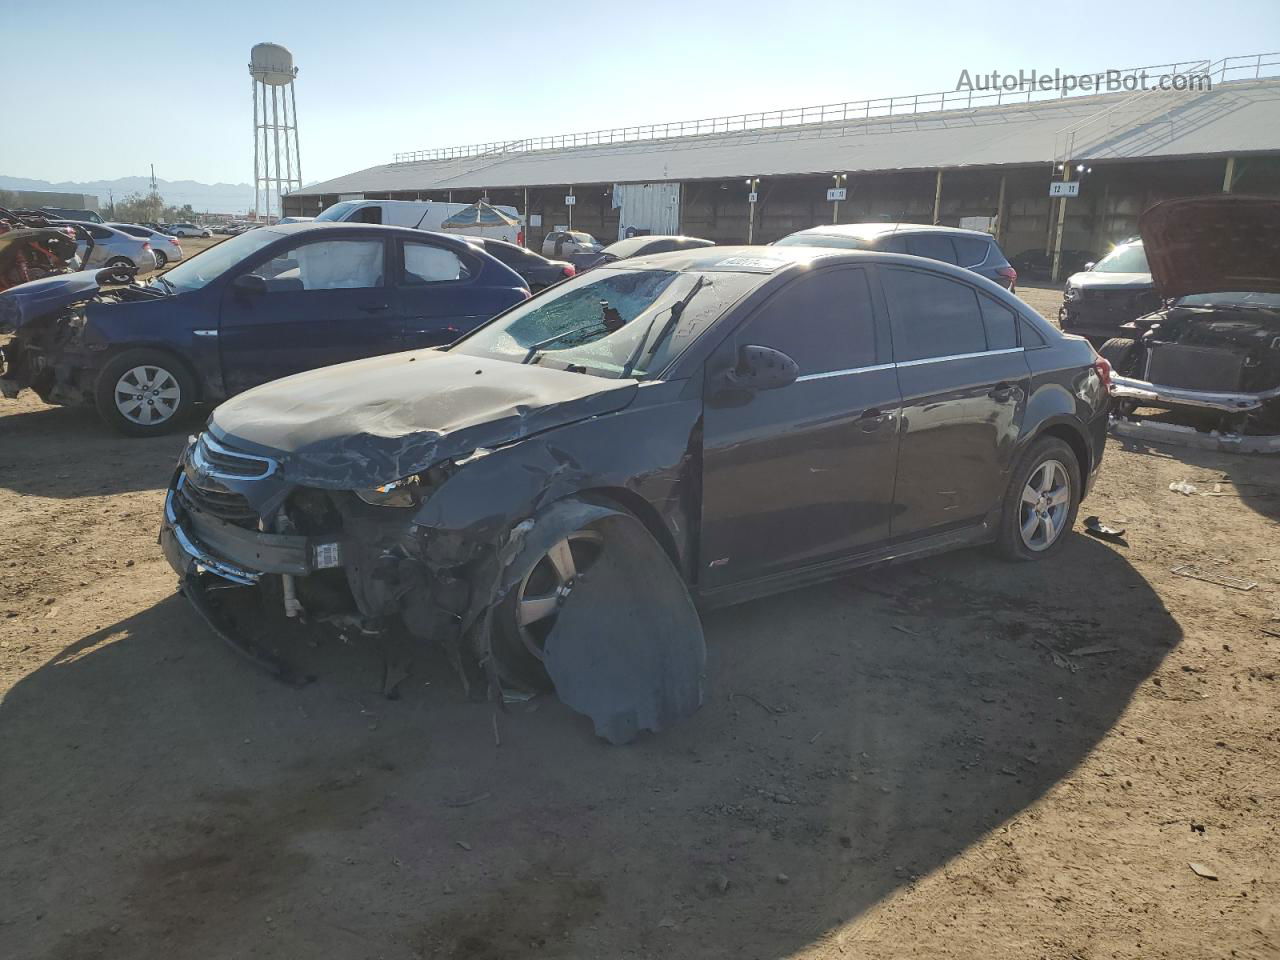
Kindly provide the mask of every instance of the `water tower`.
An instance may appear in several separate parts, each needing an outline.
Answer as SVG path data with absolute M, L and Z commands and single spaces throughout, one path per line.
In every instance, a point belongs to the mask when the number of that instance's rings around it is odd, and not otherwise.
M 249 67 L 252 78 L 254 116 L 255 219 L 262 210 L 268 217 L 281 212 L 281 199 L 284 194 L 301 187 L 300 154 L 296 121 L 296 98 L 294 82 L 297 72 L 291 53 L 283 46 L 272 43 L 259 43 L 252 47 Z M 272 199 L 273 187 L 275 195 L 274 205 Z

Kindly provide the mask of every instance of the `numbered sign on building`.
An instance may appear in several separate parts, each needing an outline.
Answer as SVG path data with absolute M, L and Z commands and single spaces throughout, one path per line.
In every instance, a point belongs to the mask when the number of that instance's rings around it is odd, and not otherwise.
M 846 200 L 847 188 L 840 187 L 842 188 L 831 188 L 826 191 L 827 201 L 842 201 Z
M 1079 194 L 1079 187 L 1080 185 L 1078 181 L 1054 181 L 1050 183 L 1049 194 L 1050 197 L 1077 197 Z

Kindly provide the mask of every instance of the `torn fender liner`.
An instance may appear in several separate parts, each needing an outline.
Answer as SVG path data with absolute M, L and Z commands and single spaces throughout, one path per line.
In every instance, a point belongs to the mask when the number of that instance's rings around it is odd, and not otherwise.
M 604 536 L 604 548 L 596 562 L 579 577 L 546 641 L 543 663 L 561 701 L 592 719 L 596 734 L 615 744 L 630 742 L 643 729 L 657 732 L 695 713 L 703 703 L 706 650 L 700 619 L 683 581 L 663 550 L 640 521 L 612 510 L 590 525 Z M 591 511 L 590 504 L 573 504 Z M 555 532 L 563 537 L 564 526 Z
M 519 440 L 542 431 L 625 408 L 636 395 L 637 381 L 609 379 L 536 366 L 428 350 L 382 356 L 305 372 L 257 387 L 219 405 L 209 422 L 212 434 L 232 447 L 278 458 L 284 474 L 294 483 L 331 489 L 353 489 L 393 482 L 447 459 Z

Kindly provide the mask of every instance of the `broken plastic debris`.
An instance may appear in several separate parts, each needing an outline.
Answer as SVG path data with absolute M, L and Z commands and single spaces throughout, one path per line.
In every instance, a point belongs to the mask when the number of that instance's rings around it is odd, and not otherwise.
M 1118 652 L 1118 648 L 1104 644 L 1095 644 L 1077 648 L 1067 652 L 1069 656 L 1087 656 L 1104 654 Z
M 1192 484 L 1184 480 L 1180 480 L 1169 483 L 1169 491 L 1176 492 L 1189 496 L 1197 493 L 1197 488 Z
M 1213 870 L 1198 862 L 1188 862 L 1188 867 L 1198 876 L 1210 880 L 1219 880 L 1218 876 Z
M 1124 543 L 1123 538 L 1126 531 L 1125 528 L 1115 528 L 1105 524 L 1096 516 L 1089 516 L 1084 521 L 1084 527 L 1088 533 L 1102 539 Z
M 1173 567 L 1171 572 L 1178 575 L 1225 587 L 1242 591 L 1250 591 L 1258 585 L 1255 581 L 1221 574 L 1203 572 L 1188 564 Z

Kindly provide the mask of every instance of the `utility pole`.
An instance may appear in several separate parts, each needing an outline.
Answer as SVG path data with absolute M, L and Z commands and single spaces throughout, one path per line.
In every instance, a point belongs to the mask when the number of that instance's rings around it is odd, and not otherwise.
M 838 220 L 840 200 L 840 195 L 838 191 L 843 189 L 847 174 L 841 173 L 833 175 L 834 187 L 837 192 L 833 201 L 833 224 L 838 224 Z
M 755 210 L 758 197 L 758 191 L 759 177 L 752 177 L 745 181 L 748 188 L 749 217 L 747 243 L 748 245 L 752 245 L 754 228 Z

